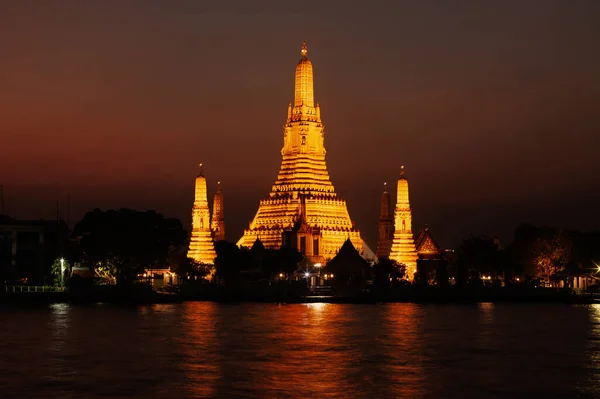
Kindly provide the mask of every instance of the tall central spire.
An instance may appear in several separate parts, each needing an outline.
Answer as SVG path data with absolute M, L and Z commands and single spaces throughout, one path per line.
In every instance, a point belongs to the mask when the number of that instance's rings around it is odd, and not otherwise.
M 238 246 L 251 247 L 258 237 L 266 248 L 279 248 L 283 245 L 298 249 L 313 262 L 323 262 L 333 257 L 349 237 L 356 249 L 370 256 L 374 256 L 360 237 L 360 233 L 350 218 L 345 201 L 337 196 L 327 170 L 326 159 L 326 152 L 324 144 L 325 130 L 321 120 L 319 105 L 315 102 L 313 87 L 313 67 L 307 56 L 306 43 L 303 43 L 301 53 L 302 57 L 296 66 L 295 75 L 294 100 L 288 104 L 287 120 L 283 127 L 283 145 L 281 150 L 282 162 L 277 178 L 268 197 L 261 201 L 257 213 L 238 242 Z
M 397 207 L 400 207 L 404 209 L 408 209 L 410 212 L 409 190 L 408 186 L 408 182 L 404 176 L 404 166 L 401 166 L 400 177 L 398 181 L 397 190 Z
M 303 42 L 301 53 L 302 58 L 297 64 L 295 76 L 295 91 L 294 108 L 298 108 L 303 106 L 314 108 L 314 94 L 313 71 L 312 63 L 310 61 L 306 56 L 307 52 L 306 42 Z

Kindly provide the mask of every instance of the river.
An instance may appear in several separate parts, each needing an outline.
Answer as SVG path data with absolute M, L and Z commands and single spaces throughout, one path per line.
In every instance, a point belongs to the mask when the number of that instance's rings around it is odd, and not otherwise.
M 571 306 L 565 305 L 504 304 L 444 305 L 392 304 L 370 305 L 315 304 L 220 304 L 205 302 L 188 302 L 181 304 L 122 307 L 110 305 L 79 306 L 60 304 L 32 307 L 0 307 L 0 396 L 7 398 L 170 398 L 555 398 L 600 397 L 600 305 Z

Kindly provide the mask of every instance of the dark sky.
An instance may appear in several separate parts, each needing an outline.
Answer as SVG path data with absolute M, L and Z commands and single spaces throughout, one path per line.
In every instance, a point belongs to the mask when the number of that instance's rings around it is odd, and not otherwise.
M 0 184 L 4 184 L 7 214 L 27 218 L 54 217 L 58 199 L 65 215 L 67 194 L 71 193 L 71 222 L 80 218 L 87 209 L 120 207 L 153 208 L 189 224 L 197 164 L 203 162 L 212 193 L 219 179 L 224 187 L 228 239 L 237 240 L 257 209 L 259 199 L 267 195 L 279 169 L 287 104 L 292 99 L 294 71 L 304 39 L 315 69 L 315 91 L 327 130 L 326 142 L 329 171 L 338 194 L 347 199 L 350 213 L 371 247 L 375 247 L 380 194 L 384 180 L 394 187 L 402 163 L 410 182 L 415 230 L 427 221 L 435 237 L 445 246 L 456 245 L 468 232 L 498 234 L 506 243 L 519 221 L 586 229 L 600 228 L 598 205 L 600 198 L 600 111 L 600 2 L 596 0 L 378 1 L 293 2 L 232 0 L 216 2 L 189 0 L 22 1 L 0 4 Z

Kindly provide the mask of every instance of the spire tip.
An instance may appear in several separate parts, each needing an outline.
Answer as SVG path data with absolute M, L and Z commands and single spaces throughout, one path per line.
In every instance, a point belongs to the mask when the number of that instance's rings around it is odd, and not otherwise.
M 307 51 L 306 41 L 302 43 L 301 55 L 304 57 L 306 57 Z

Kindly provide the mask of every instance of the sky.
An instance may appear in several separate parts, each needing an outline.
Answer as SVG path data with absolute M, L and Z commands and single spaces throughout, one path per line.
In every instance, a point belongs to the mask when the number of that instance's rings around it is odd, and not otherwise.
M 168 216 L 180 218 L 186 227 L 190 225 L 194 181 L 201 161 L 212 193 L 220 180 L 224 190 L 227 239 L 236 241 L 255 214 L 260 199 L 267 196 L 279 170 L 287 105 L 293 98 L 294 73 L 303 40 L 315 70 L 315 97 L 321 106 L 329 172 L 338 194 L 347 200 L 349 211 L 370 247 L 375 248 L 382 183 L 388 182 L 394 197 L 401 164 L 410 183 L 414 231 L 426 223 L 441 246 L 456 246 L 470 233 L 499 236 L 504 244 L 510 242 L 515 227 L 523 222 L 585 230 L 599 229 L 600 180 L 599 171 L 600 101 L 600 1 L 519 0 L 457 1 L 429 0 L 296 2 L 231 0 L 217 1 L 174 0 L 36 1 L 0 2 L 0 184 L 4 185 L 5 212 L 19 218 L 56 218 L 57 200 L 62 217 L 66 217 L 69 196 L 71 225 L 92 208 L 156 209 Z

